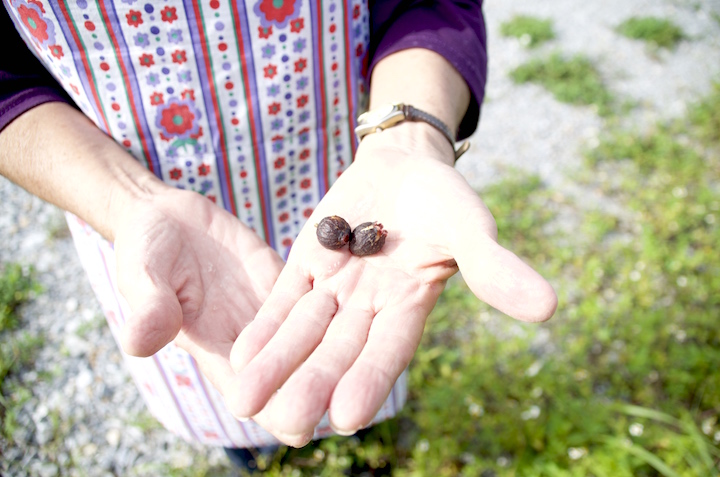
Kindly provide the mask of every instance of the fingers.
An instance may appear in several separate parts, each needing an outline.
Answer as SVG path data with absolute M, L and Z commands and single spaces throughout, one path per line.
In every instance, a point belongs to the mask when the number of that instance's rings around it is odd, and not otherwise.
M 261 411 L 253 417 L 253 421 L 269 432 L 284 444 L 293 447 L 299 448 L 304 446 L 310 442 L 314 434 L 314 425 L 309 431 L 297 434 L 288 433 L 274 427 L 272 423 L 271 414 L 267 409 L 273 405 L 276 394 L 270 400 L 266 408 Z
M 341 309 L 334 317 L 322 341 L 312 354 L 272 398 L 262 412 L 266 416 L 267 426 L 288 436 L 301 436 L 312 430 L 322 418 L 328 408 L 333 391 L 344 374 L 352 365 L 360 353 L 365 343 L 374 314 L 372 310 L 352 309 Z
M 254 320 L 239 335 L 232 348 L 230 356 L 230 361 L 235 372 L 240 372 L 267 344 L 275 334 L 298 301 L 312 289 L 312 284 L 299 270 L 288 265 L 280 274 L 274 288 L 259 310 Z
M 132 311 L 130 319 L 123 326 L 121 338 L 121 344 L 124 351 L 129 355 L 141 357 L 151 356 L 161 349 L 176 337 L 182 325 L 183 316 L 181 306 L 173 289 L 166 283 L 156 284 L 145 274 L 124 287 L 123 293 Z
M 335 388 L 329 407 L 329 416 L 332 427 L 341 435 L 350 435 L 369 425 L 386 399 L 399 376 L 409 364 L 420 341 L 426 319 L 434 303 L 415 304 L 415 300 L 409 300 L 405 303 L 383 309 L 375 316 L 363 350 L 348 371 L 344 374 Z
M 297 367 L 308 357 L 321 341 L 329 324 L 337 309 L 337 302 L 333 295 L 324 290 L 312 290 L 299 299 L 286 319 L 262 349 L 237 375 L 237 380 L 243 385 L 229 391 L 229 404 L 234 415 L 240 418 L 253 416 L 263 408 L 272 395 L 288 378 Z M 269 330 L 275 327 L 279 320 L 264 320 L 268 325 L 259 324 L 250 331 L 263 337 L 267 336 Z
M 464 279 L 475 295 L 485 302 L 504 313 L 519 320 L 529 322 L 545 321 L 553 315 L 557 306 L 557 297 L 551 285 L 539 274 L 513 253 L 499 245 L 494 239 L 483 233 L 482 228 L 469 226 L 460 234 L 452 252 Z

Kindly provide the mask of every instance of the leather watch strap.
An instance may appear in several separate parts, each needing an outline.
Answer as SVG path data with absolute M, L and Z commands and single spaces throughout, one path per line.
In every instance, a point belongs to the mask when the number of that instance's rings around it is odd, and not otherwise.
M 448 126 L 438 118 L 424 111 L 418 109 L 410 105 L 403 104 L 402 109 L 406 120 L 413 121 L 422 121 L 438 129 L 448 140 L 455 153 L 455 160 L 456 160 L 469 149 L 470 145 L 468 141 L 465 141 L 455 150 L 455 141 L 452 132 Z
M 470 149 L 470 143 L 466 140 L 455 150 L 455 139 L 449 127 L 443 122 L 431 114 L 408 104 L 403 104 L 402 109 L 406 120 L 411 121 L 421 121 L 428 124 L 441 132 L 450 143 L 450 147 L 452 147 L 455 152 L 455 160 L 457 160 Z
M 454 138 L 448 126 L 436 117 L 428 113 L 418 109 L 410 105 L 403 105 L 403 111 L 407 120 L 414 121 L 422 121 L 427 123 L 441 131 L 454 147 Z

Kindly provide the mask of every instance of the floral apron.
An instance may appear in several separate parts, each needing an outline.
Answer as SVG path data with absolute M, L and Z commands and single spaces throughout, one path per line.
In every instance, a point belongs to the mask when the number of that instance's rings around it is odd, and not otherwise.
M 5 6 L 27 44 L 89 119 L 168 185 L 200 193 L 239 218 L 285 257 L 313 208 L 350 163 L 357 144 L 353 132 L 355 117 L 365 107 L 367 94 L 366 74 L 369 21 L 366 0 L 252 0 L 233 2 L 214 0 L 191 1 L 103 0 L 4 0 Z M 261 446 L 277 442 L 271 435 L 251 421 L 241 423 L 230 416 L 219 393 L 211 386 L 188 354 L 171 343 L 151 358 L 123 357 L 151 413 L 168 429 L 190 441 L 229 447 Z M 116 340 L 130 309 L 117 290 L 113 247 L 82 221 L 68 214 L 68 221 L 81 260 Z M 407 380 L 403 374 L 374 421 L 390 418 L 404 404 Z M 316 430 L 315 438 L 331 434 L 326 415 Z

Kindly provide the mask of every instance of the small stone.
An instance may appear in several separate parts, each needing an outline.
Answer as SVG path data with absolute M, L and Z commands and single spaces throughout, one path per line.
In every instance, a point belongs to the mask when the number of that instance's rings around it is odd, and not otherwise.
M 59 470 L 56 464 L 50 463 L 36 463 L 39 465 L 34 465 L 32 466 L 34 473 L 40 477 L 53 477 L 59 475 Z
M 66 301 L 65 306 L 66 311 L 71 312 L 73 312 L 77 310 L 79 304 L 78 300 L 74 297 L 71 297 Z
M 86 445 L 82 448 L 82 450 L 83 454 L 87 457 L 89 457 L 93 455 L 98 451 L 98 447 L 94 443 L 90 443 Z
M 121 434 L 120 429 L 114 428 L 107 431 L 106 436 L 105 436 L 108 443 L 111 447 L 116 448 L 120 442 Z

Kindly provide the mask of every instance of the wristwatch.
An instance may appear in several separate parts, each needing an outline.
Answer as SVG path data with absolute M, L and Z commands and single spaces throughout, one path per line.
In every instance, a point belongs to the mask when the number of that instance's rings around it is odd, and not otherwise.
M 454 138 L 449 127 L 438 118 L 428 113 L 418 109 L 412 106 L 401 103 L 393 103 L 384 105 L 364 113 L 358 117 L 358 126 L 354 129 L 359 141 L 367 135 L 372 133 L 379 132 L 396 125 L 403 121 L 419 121 L 426 122 L 440 131 L 449 141 L 455 152 L 455 161 L 469 149 L 470 143 L 465 140 L 456 150 Z

